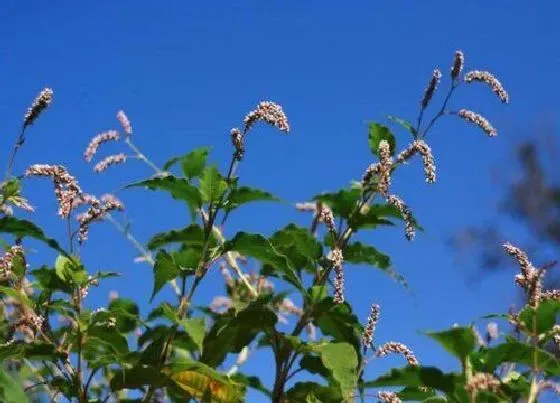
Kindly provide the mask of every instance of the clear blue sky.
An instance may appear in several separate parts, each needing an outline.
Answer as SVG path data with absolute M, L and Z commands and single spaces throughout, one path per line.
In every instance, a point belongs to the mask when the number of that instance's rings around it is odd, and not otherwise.
M 337 189 L 358 178 L 372 159 L 367 147 L 367 121 L 383 121 L 386 113 L 415 119 L 421 94 L 434 67 L 442 68 L 446 80 L 454 50 L 463 49 L 468 69 L 488 69 L 496 74 L 510 93 L 511 104 L 505 107 L 484 87 L 461 88 L 451 106 L 476 109 L 491 120 L 500 134 L 492 140 L 474 127 L 449 117 L 428 138 L 436 159 L 439 182 L 431 187 L 424 183 L 421 164 L 414 163 L 395 177 L 394 188 L 409 204 L 427 230 L 412 243 L 405 242 L 402 227 L 366 235 L 362 238 L 392 255 L 397 269 L 407 278 L 414 293 L 410 295 L 380 272 L 362 266 L 347 269 L 347 299 L 355 305 L 357 314 L 365 321 L 371 302 L 382 304 L 382 318 L 377 334 L 377 341 L 396 340 L 409 344 L 424 363 L 452 368 L 454 364 L 435 344 L 417 331 L 447 328 L 456 322 L 464 324 L 484 313 L 504 311 L 514 298 L 513 272 L 490 277 L 475 288 L 467 287 L 465 268 L 456 266 L 444 242 L 447 236 L 466 225 L 492 219 L 499 194 L 491 180 L 488 168 L 510 151 L 523 134 L 545 115 L 558 124 L 560 81 L 560 29 L 557 21 L 560 5 L 557 1 L 522 2 L 486 1 L 452 2 L 361 1 L 348 3 L 329 1 L 285 2 L 240 1 L 176 2 L 54 2 L 5 0 L 0 7 L 0 131 L 7 151 L 20 125 L 23 112 L 41 87 L 50 86 L 56 91 L 53 106 L 29 132 L 28 140 L 17 162 L 16 173 L 32 163 L 64 163 L 87 191 L 97 193 L 112 191 L 151 173 L 136 160 L 97 176 L 81 157 L 90 138 L 100 131 L 116 127 L 115 112 L 122 107 L 132 120 L 135 142 L 157 163 L 201 145 L 213 146 L 213 159 L 225 168 L 230 153 L 229 132 L 259 100 L 270 99 L 283 105 L 293 129 L 288 137 L 267 129 L 253 132 L 240 173 L 243 183 L 266 189 L 291 202 L 303 201 L 320 192 Z M 110 224 L 95 225 L 82 255 L 90 270 L 113 269 L 123 272 L 123 278 L 106 282 L 87 298 L 93 307 L 106 301 L 109 290 L 146 302 L 152 286 L 151 269 L 131 262 L 136 253 Z M 129 190 L 121 193 L 136 236 L 145 242 L 153 232 L 184 226 L 188 218 L 180 206 L 161 195 Z M 239 228 L 268 233 L 292 220 L 304 223 L 303 217 L 286 205 L 257 205 L 252 215 L 244 208 L 230 220 L 226 231 L 231 235 Z M 25 188 L 38 213 L 33 217 L 53 235 L 64 236 L 64 224 L 53 217 L 55 209 L 50 183 L 34 181 Z M 220 276 L 212 276 L 196 300 L 206 304 L 214 294 L 223 292 Z M 245 366 L 248 373 L 260 372 L 269 381 L 271 374 L 261 354 Z M 369 378 L 401 361 L 388 359 L 367 370 Z M 408 141 L 407 133 L 396 131 L 401 147 Z M 516 243 L 524 234 L 511 233 L 509 239 Z

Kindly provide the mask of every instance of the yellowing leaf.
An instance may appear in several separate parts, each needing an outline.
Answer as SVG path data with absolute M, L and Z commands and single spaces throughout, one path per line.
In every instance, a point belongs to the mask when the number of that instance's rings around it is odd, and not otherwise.
M 242 401 L 241 396 L 241 391 L 240 386 L 233 382 L 214 378 L 209 375 L 193 370 L 184 370 L 179 372 L 173 373 L 168 368 L 162 371 L 167 374 L 172 381 L 180 388 L 188 393 L 196 399 L 209 398 L 209 401 L 219 403 L 237 403 Z

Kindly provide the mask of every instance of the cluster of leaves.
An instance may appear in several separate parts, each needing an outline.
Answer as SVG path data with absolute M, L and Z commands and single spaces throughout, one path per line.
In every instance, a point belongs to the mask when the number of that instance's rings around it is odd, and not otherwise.
M 244 132 L 232 131 L 235 149 L 227 174 L 209 162 L 209 148 L 200 148 L 170 160 L 147 179 L 127 186 L 166 193 L 189 209 L 190 224 L 153 235 L 146 244 L 147 253 L 153 253 L 153 284 L 150 303 L 167 284 L 175 284 L 177 300 L 161 302 L 142 318 L 136 301 L 120 298 L 112 299 L 106 307 L 91 310 L 83 304 L 89 289 L 116 272 L 89 273 L 75 251 L 67 252 L 33 223 L 6 215 L 0 219 L 0 231 L 14 238 L 18 246 L 22 238 L 35 238 L 60 253 L 53 264 L 29 270 L 23 254 L 9 262 L 3 257 L 0 290 L 2 312 L 0 356 L 0 397 L 7 402 L 23 402 L 29 397 L 72 400 L 81 402 L 122 401 L 158 401 L 164 398 L 174 401 L 244 402 L 248 387 L 255 389 L 274 402 L 348 402 L 357 396 L 367 400 L 371 389 L 393 388 L 390 401 L 511 401 L 536 398 L 543 380 L 559 376 L 560 362 L 543 348 L 555 338 L 555 324 L 560 302 L 552 300 L 525 309 L 516 316 L 520 338 L 508 338 L 492 345 L 479 346 L 473 327 L 459 327 L 427 334 L 460 360 L 462 372 L 446 373 L 436 368 L 410 364 L 373 380 L 364 379 L 364 368 L 371 359 L 382 354 L 363 333 L 371 331 L 360 322 L 349 303 L 331 295 L 331 281 L 341 293 L 340 269 L 331 254 L 335 249 L 341 252 L 346 267 L 356 264 L 373 266 L 404 283 L 404 278 L 393 271 L 390 257 L 371 245 L 351 239 L 356 233 L 404 224 L 421 231 L 416 219 L 378 192 L 379 177 L 373 177 L 340 190 L 316 195 L 308 206 L 314 211 L 310 229 L 290 223 L 269 235 L 239 231 L 228 240 L 221 231 L 229 216 L 249 202 L 278 201 L 270 192 L 241 185 L 235 169 L 242 158 L 244 137 L 252 126 L 247 123 Z M 194 294 L 212 268 L 221 267 L 225 275 L 226 310 L 194 306 Z M 239 371 L 251 348 L 271 350 L 274 361 L 274 383 L 266 386 L 259 377 Z M 397 140 L 388 127 L 371 122 L 367 138 L 373 155 L 386 165 L 381 149 L 388 147 L 389 154 L 395 155 Z M 444 115 L 446 103 L 458 84 L 455 72 L 453 84 L 441 110 L 422 132 L 420 117 L 416 128 L 402 119 L 392 118 L 412 136 L 412 141 L 422 140 L 437 118 Z M 18 180 L 10 178 L 3 185 L 1 205 L 20 197 Z M 485 389 L 475 384 L 480 374 L 490 374 L 499 384 Z M 280 319 L 286 310 L 297 318 L 290 331 L 281 326 Z M 258 262 L 259 272 L 253 276 L 243 273 L 243 260 Z M 519 370 L 496 375 L 506 363 L 518 364 Z M 259 110 L 249 115 L 273 124 L 272 117 Z M 223 367 L 235 354 L 238 362 L 227 372 Z M 298 294 L 301 308 L 286 297 L 290 292 Z M 423 103 L 421 117 L 438 84 L 431 82 L 430 99 Z M 401 165 L 399 160 L 387 170 L 391 173 Z M 316 331 L 317 338 L 304 330 Z M 25 287 L 30 278 L 33 287 Z

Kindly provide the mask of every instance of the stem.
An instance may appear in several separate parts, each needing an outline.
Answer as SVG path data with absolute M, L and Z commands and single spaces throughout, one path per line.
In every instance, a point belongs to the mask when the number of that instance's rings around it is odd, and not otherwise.
M 139 241 L 131 234 L 129 230 L 118 221 L 108 212 L 104 218 L 116 227 L 115 228 L 123 234 L 127 240 L 131 242 L 135 249 L 138 250 L 141 255 L 146 262 L 153 267 L 155 264 L 155 262 L 151 255 L 149 251 L 145 249 Z M 169 282 L 177 295 L 180 295 L 180 291 L 175 278 Z
M 211 201 L 209 204 L 209 212 L 205 220 L 206 213 L 201 209 L 201 217 L 204 224 L 204 236 L 202 253 L 200 261 L 195 273 L 195 278 L 187 295 L 185 297 L 186 285 L 186 279 L 184 279 L 180 295 L 179 319 L 183 319 L 187 315 L 189 306 L 196 290 L 207 272 L 207 266 L 209 262 L 207 255 L 210 244 L 210 236 L 215 230 L 214 224 L 219 211 L 223 203 L 225 192 L 220 197 L 216 204 L 216 207 L 213 212 L 214 203 Z M 161 368 L 165 363 L 169 349 L 177 333 L 178 325 L 175 324 L 165 344 L 158 367 Z M 235 153 L 230 163 L 226 180 L 228 184 L 232 176 L 237 165 L 236 160 Z M 142 402 L 149 402 L 152 398 L 155 391 L 154 387 L 150 386 Z M 139 156 L 142 155 L 139 150 L 128 141 L 127 143 Z M 153 166 L 157 171 L 161 172 L 158 167 Z M 152 165 L 148 160 L 144 158 L 145 162 Z
M 77 356 L 77 367 L 76 378 L 75 380 L 78 384 L 78 389 L 80 397 L 80 402 L 87 402 L 87 397 L 84 390 L 82 380 L 82 348 L 83 342 L 81 328 L 79 321 L 77 324 L 77 349 L 78 347 Z M 75 307 L 77 315 L 78 321 L 81 314 L 81 290 L 79 287 L 76 292 L 77 293 Z
M 131 140 L 131 139 L 130 135 L 125 138 L 125 142 L 129 147 L 135 154 L 136 157 L 141 160 L 149 166 L 157 173 L 163 173 L 163 171 L 145 156 L 134 144 Z
M 531 369 L 532 375 L 530 390 L 528 399 L 527 403 L 532 403 L 537 402 L 539 391 L 537 378 L 538 372 L 537 346 L 538 341 L 537 326 L 537 321 L 536 316 L 533 316 L 531 342 L 533 350 L 532 359 L 532 365 Z M 534 308 L 536 309 L 538 305 Z
M 450 89 L 445 98 L 441 108 L 438 113 L 434 116 L 424 131 L 422 136 L 419 137 L 424 138 L 425 138 L 430 129 L 431 129 L 437 120 L 445 114 L 446 108 L 449 101 L 452 95 L 455 90 L 459 85 L 459 81 L 454 81 Z M 419 126 L 417 132 L 419 135 L 419 128 L 420 130 Z
M 26 126 L 24 125 L 21 130 L 19 135 L 16 139 L 10 158 L 9 162 L 6 169 L 5 176 L 5 180 L 9 178 L 11 176 L 12 170 L 15 160 L 17 153 L 21 147 L 24 143 L 25 139 L 25 134 Z

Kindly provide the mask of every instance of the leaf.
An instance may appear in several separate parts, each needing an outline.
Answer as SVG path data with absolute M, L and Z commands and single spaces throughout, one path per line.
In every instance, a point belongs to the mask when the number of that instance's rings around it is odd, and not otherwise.
M 197 177 L 201 175 L 204 169 L 210 151 L 210 147 L 202 147 L 193 150 L 185 156 L 181 158 L 181 164 L 182 170 L 185 176 L 190 179 Z
M 51 361 L 64 358 L 64 354 L 56 350 L 55 346 L 49 343 L 37 342 L 37 341 L 29 343 L 19 340 L 12 343 L 5 343 L 0 346 L 0 361 L 4 361 L 7 359 L 38 359 L 51 360 Z
M 117 318 L 117 322 L 116 329 L 121 333 L 128 333 L 135 329 L 138 323 L 139 315 L 139 309 L 136 303 L 130 299 L 124 298 L 119 298 L 112 300 L 109 304 L 108 309 L 111 314 Z
M 245 385 L 261 392 L 267 396 L 267 397 L 272 398 L 272 394 L 264 385 L 258 377 L 254 376 L 248 376 L 242 373 L 238 372 L 231 376 L 231 379 L 237 382 Z
M 180 322 L 184 327 L 186 332 L 198 348 L 201 353 L 203 350 L 203 343 L 205 335 L 205 322 L 204 318 L 188 318 L 190 319 L 185 319 Z
M 88 274 L 78 258 L 69 256 L 59 255 L 55 262 L 55 272 L 59 279 L 67 284 L 76 285 L 82 286 L 86 284 L 88 280 Z
M 154 284 L 152 294 L 150 298 L 150 304 L 154 298 L 167 282 L 172 280 L 176 278 L 180 273 L 180 269 L 176 265 L 171 256 L 164 250 L 160 250 L 156 256 L 155 264 L 153 269 L 154 273 Z
M 124 389 L 141 389 L 143 386 L 148 385 L 156 387 L 165 385 L 166 377 L 162 374 L 154 367 L 146 365 L 138 365 L 132 368 L 116 371 L 114 377 L 111 378 L 110 384 L 111 390 L 116 391 Z
M 244 395 L 244 388 L 242 384 L 232 381 L 206 365 L 199 363 L 190 363 L 186 364 L 179 364 L 170 369 L 163 370 L 175 384 L 189 395 L 202 401 L 221 403 L 242 403 Z
M 557 322 L 556 320 L 560 311 L 560 300 L 550 300 L 541 301 L 536 309 L 528 305 L 519 313 L 518 318 L 520 322 L 525 323 L 528 329 L 533 329 L 533 322 L 536 326 L 537 334 L 542 334 L 551 331 L 553 327 Z
M 523 364 L 531 367 L 533 363 L 533 357 L 535 357 L 539 370 L 544 371 L 551 376 L 560 376 L 560 361 L 555 356 L 544 350 L 537 348 L 533 351 L 533 346 L 513 340 L 508 341 L 492 348 L 485 349 L 478 353 L 474 354 L 472 358 L 473 366 L 479 371 L 492 373 L 497 367 L 503 363 L 512 363 Z
M 325 366 L 322 361 L 320 357 L 311 354 L 307 354 L 302 357 L 299 364 L 301 369 L 305 370 L 313 374 L 318 374 L 327 380 L 331 378 L 331 374 L 329 370 Z
M 357 381 L 358 356 L 353 346 L 347 343 L 324 343 L 317 345 L 312 345 L 312 350 L 318 353 L 324 366 L 330 371 L 334 379 L 339 384 L 342 396 L 348 396 L 352 391 Z
M 72 293 L 72 287 L 60 279 L 56 273 L 56 271 L 46 266 L 43 266 L 38 269 L 31 271 L 31 273 L 38 282 L 41 288 L 50 292 L 58 290 L 68 293 Z
M 412 134 L 416 134 L 416 130 L 412 125 L 412 124 L 407 121 L 406 120 L 392 115 L 387 115 L 388 119 L 398 124 L 404 128 Z
M 15 218 L 16 217 L 6 216 L 1 218 L 0 219 L 0 233 L 8 233 L 18 238 L 30 237 L 46 243 L 50 247 L 67 256 L 67 254 L 59 245 L 56 241 L 46 236 L 43 231 L 32 222 Z
M 162 168 L 163 171 L 169 171 L 175 164 L 181 160 L 182 156 L 175 156 L 166 161 Z
M 383 270 L 387 270 L 391 264 L 390 258 L 375 248 L 357 241 L 346 246 L 344 250 L 344 260 L 347 262 L 357 264 L 361 264 L 365 263 Z
M 338 387 L 327 387 L 314 382 L 297 382 L 293 387 L 286 392 L 286 401 L 293 403 L 315 403 L 319 402 L 324 403 L 339 403 L 343 400 Z
M 320 329 L 323 334 L 332 336 L 334 341 L 350 343 L 358 354 L 361 349 L 361 335 L 362 327 L 357 317 L 352 313 L 352 309 L 347 303 L 339 304 L 334 303 L 333 298 L 329 296 L 325 298 L 315 306 L 314 313 L 314 322 Z
M 440 332 L 431 332 L 425 333 L 436 341 L 445 348 L 444 349 L 460 359 L 463 364 L 466 358 L 475 348 L 477 344 L 476 337 L 472 328 L 473 327 L 456 327 L 454 328 Z
M 227 202 L 225 206 L 225 210 L 231 211 L 246 203 L 257 201 L 279 201 L 279 199 L 270 193 L 265 191 L 244 186 L 242 186 L 232 190 L 228 197 Z
M 205 363 L 211 367 L 215 367 L 222 363 L 228 353 L 239 353 L 243 347 L 247 346 L 259 333 L 265 330 L 271 331 L 277 321 L 277 315 L 265 306 L 263 302 L 258 300 L 248 305 L 245 309 L 236 314 L 231 312 L 218 317 L 209 331 L 204 340 L 204 348 L 200 361 Z
M 354 211 L 358 203 L 361 199 L 362 193 L 361 189 L 357 188 L 353 188 L 351 189 L 343 189 L 335 193 L 324 193 L 314 196 L 312 200 L 322 202 L 328 205 L 332 210 L 334 215 L 348 219 Z
M 406 366 L 408 367 L 397 369 L 392 369 L 390 372 L 383 375 L 374 380 L 365 382 L 361 386 L 366 389 L 369 388 L 401 386 L 414 388 L 423 387 L 429 387 L 450 394 L 454 393 L 456 386 L 456 380 L 461 375 L 450 373 L 444 373 L 436 367 L 424 367 Z
M 202 196 L 202 201 L 212 203 L 218 201 L 222 196 L 228 187 L 227 183 L 220 173 L 216 166 L 207 166 L 204 170 L 200 179 L 200 192 Z
M 379 145 L 382 140 L 388 141 L 390 147 L 391 155 L 394 155 L 396 147 L 396 141 L 395 137 L 387 127 L 376 123 L 370 123 L 369 125 L 368 142 L 371 150 L 374 155 L 378 155 L 378 151 Z
M 173 199 L 186 201 L 189 207 L 193 216 L 196 210 L 202 206 L 202 198 L 201 193 L 198 188 L 193 185 L 187 180 L 182 178 L 178 178 L 172 175 L 167 175 L 165 176 L 157 177 L 127 185 L 125 189 L 142 186 L 150 190 L 162 190 L 170 193 Z
M 6 295 L 13 298 L 20 303 L 21 303 L 31 308 L 35 307 L 34 306 L 34 302 L 25 294 L 13 288 L 5 286 L 0 286 L 0 295 Z
M 435 391 L 429 389 L 425 389 L 416 387 L 406 387 L 398 392 L 397 395 L 402 401 L 425 401 L 425 399 L 436 397 Z
M 13 379 L 4 369 L 0 367 L 0 397 L 2 398 L 2 402 L 7 403 L 24 403 L 29 401 L 20 383 Z
M 293 270 L 287 257 L 278 252 L 267 238 L 259 234 L 254 234 L 243 232 L 238 232 L 234 237 L 234 238 L 224 243 L 224 253 L 232 250 L 239 252 L 240 254 L 254 258 L 264 263 L 279 269 L 284 269 L 289 268 Z
M 201 226 L 197 224 L 192 224 L 180 230 L 172 230 L 165 232 L 159 233 L 152 237 L 147 244 L 148 249 L 152 250 L 160 248 L 172 243 L 180 242 L 188 246 L 193 246 L 202 248 L 204 243 L 204 232 Z

